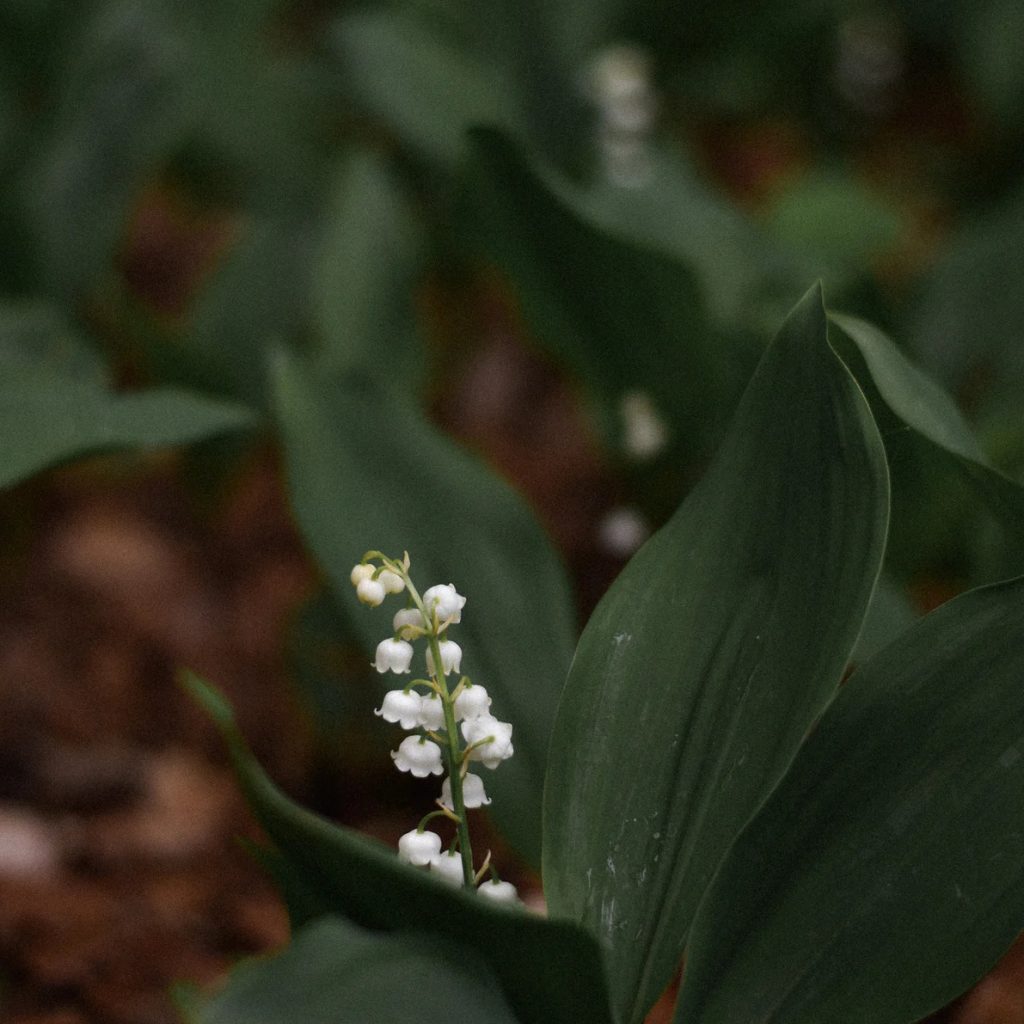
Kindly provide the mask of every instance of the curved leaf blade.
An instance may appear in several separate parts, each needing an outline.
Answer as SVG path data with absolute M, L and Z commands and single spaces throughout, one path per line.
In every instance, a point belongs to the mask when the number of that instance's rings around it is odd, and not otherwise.
M 1024 670 L 1024 578 L 968 593 L 940 608 L 858 670 L 834 701 L 781 782 L 729 852 L 695 920 L 678 1020 L 693 1024 L 755 1020 L 762 1023 L 909 1024 L 950 1001 L 985 973 L 1012 942 L 1024 923 L 1024 705 L 1020 683 Z
M 994 514 L 1011 530 L 1024 535 L 1024 487 L 990 465 L 975 436 L 959 409 L 943 389 L 908 360 L 885 334 L 869 323 L 851 316 L 832 314 L 830 318 L 856 345 L 882 398 L 893 412 L 920 435 L 951 457 L 965 479 L 972 485 Z
M 788 318 L 749 386 L 724 443 L 705 478 L 668 524 L 634 557 L 595 612 L 581 639 L 556 721 L 545 805 L 545 882 L 551 911 L 591 926 L 608 949 L 615 1006 L 626 1021 L 639 1021 L 670 979 L 680 960 L 693 913 L 721 857 L 743 824 L 788 765 L 811 722 L 832 695 L 857 636 L 881 562 L 888 515 L 888 477 L 881 443 L 863 397 L 828 345 L 820 290 L 812 289 Z
M 501 995 L 493 974 L 466 947 L 421 936 L 375 934 L 336 917 L 323 917 L 302 929 L 278 956 L 243 963 L 232 972 L 226 987 L 187 1015 L 192 1024 L 336 1024 L 340 1021 L 386 1020 L 391 1024 L 421 1024 L 426 1006 L 436 1019 L 466 1019 L 483 1024 L 515 1024 L 516 1020 Z
M 265 774 L 239 735 L 230 706 L 219 693 L 191 675 L 184 684 L 217 723 L 228 745 L 239 781 L 254 814 L 276 847 L 273 857 L 281 858 L 274 876 L 286 878 L 293 898 L 301 889 L 301 907 L 307 921 L 329 914 L 341 915 L 361 927 L 391 933 L 431 933 L 443 941 L 452 941 L 472 947 L 498 979 L 506 1000 L 522 1024 L 572 1024 L 581 1019 L 593 1024 L 611 1024 L 599 951 L 591 935 L 568 922 L 550 921 L 514 908 L 505 908 L 449 886 L 398 861 L 396 854 L 364 836 L 334 825 L 290 801 Z

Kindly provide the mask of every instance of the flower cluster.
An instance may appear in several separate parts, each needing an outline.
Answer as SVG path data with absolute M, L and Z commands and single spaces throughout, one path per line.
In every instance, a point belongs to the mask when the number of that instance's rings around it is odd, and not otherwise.
M 406 606 L 393 614 L 392 634 L 377 645 L 373 665 L 380 674 L 412 675 L 417 642 L 423 642 L 425 677 L 411 678 L 404 687 L 388 691 L 374 714 L 411 732 L 390 755 L 398 769 L 420 778 L 444 775 L 437 808 L 398 841 L 399 858 L 413 865 L 427 868 L 440 879 L 455 885 L 475 886 L 480 895 L 502 902 L 518 901 L 513 885 L 499 880 L 488 854 L 479 870 L 474 866 L 466 811 L 489 804 L 482 777 L 469 771 L 471 763 L 494 769 L 513 755 L 512 726 L 489 713 L 492 701 L 486 689 L 461 674 L 462 648 L 447 635 L 450 627 L 460 623 L 466 600 L 451 583 L 431 586 L 420 595 L 409 575 L 410 560 L 407 552 L 401 561 L 372 550 L 352 569 L 351 580 L 360 601 L 372 607 L 380 606 L 388 595 L 406 594 Z M 425 827 L 430 818 L 445 817 L 455 824 L 455 837 L 443 853 L 441 835 Z M 449 676 L 459 680 L 449 685 Z

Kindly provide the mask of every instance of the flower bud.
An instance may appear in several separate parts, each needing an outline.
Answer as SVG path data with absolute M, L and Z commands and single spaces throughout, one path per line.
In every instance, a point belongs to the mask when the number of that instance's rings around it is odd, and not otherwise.
M 417 866 L 423 866 L 431 863 L 432 859 L 439 855 L 441 848 L 441 837 L 432 831 L 413 830 L 402 835 L 398 841 L 398 853 L 399 859 Z
M 400 636 L 403 629 L 409 627 L 416 629 L 424 629 L 424 623 L 422 615 L 417 608 L 404 608 L 395 613 L 393 620 L 393 629 L 396 636 Z
M 356 588 L 357 597 L 361 602 L 373 607 L 379 606 L 383 601 L 386 595 L 384 587 L 379 581 L 370 578 L 366 578 L 359 581 Z
M 476 890 L 479 894 L 500 903 L 510 903 L 514 904 L 519 902 L 517 890 L 511 883 L 505 881 L 489 880 L 481 883 Z
M 358 586 L 359 583 L 372 577 L 375 571 L 372 565 L 365 563 L 359 563 L 353 567 L 350 576 L 353 586 Z
M 424 778 L 431 774 L 440 775 L 444 772 L 440 747 L 434 742 L 415 736 L 409 736 L 404 739 L 397 750 L 390 753 L 398 770 L 410 772 L 415 777 Z
M 374 664 L 377 671 L 382 674 L 390 671 L 400 674 L 409 673 L 413 652 L 412 645 L 406 641 L 389 638 L 382 641 L 377 646 Z
M 383 569 L 376 578 L 382 585 L 387 593 L 392 594 L 396 594 L 402 592 L 405 587 L 405 583 L 401 576 L 388 569 Z
M 432 858 L 430 862 L 430 871 L 443 881 L 456 886 L 462 886 L 464 882 L 464 873 L 460 854 L 455 851 L 447 851 Z
M 457 673 L 461 671 L 461 665 L 462 651 L 460 646 L 452 640 L 440 640 L 438 645 L 441 658 L 443 674 L 447 675 L 453 672 Z M 432 650 L 428 647 L 426 657 L 428 674 L 435 675 L 434 661 Z
M 398 723 L 405 729 L 419 728 L 423 697 L 414 691 L 393 690 L 386 693 L 383 700 L 381 708 L 375 709 L 374 714 L 391 723 Z

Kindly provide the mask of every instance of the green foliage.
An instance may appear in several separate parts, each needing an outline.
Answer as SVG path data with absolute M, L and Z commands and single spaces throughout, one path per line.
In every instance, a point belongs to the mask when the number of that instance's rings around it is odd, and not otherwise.
M 828 348 L 820 291 L 814 288 L 794 311 L 760 365 L 709 472 L 666 527 L 634 558 L 595 611 L 580 642 L 556 723 L 545 803 L 545 886 L 552 914 L 586 922 L 607 947 L 615 1002 L 622 1020 L 640 1022 L 678 967 L 694 911 L 725 849 L 788 764 L 811 722 L 834 692 L 858 632 L 881 563 L 888 509 L 888 483 L 882 444 L 854 382 Z

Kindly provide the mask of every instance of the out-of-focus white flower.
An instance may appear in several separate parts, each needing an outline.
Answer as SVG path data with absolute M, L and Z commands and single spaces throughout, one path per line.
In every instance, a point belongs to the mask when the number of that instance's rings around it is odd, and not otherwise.
M 393 629 L 396 636 L 401 636 L 403 629 L 407 628 L 418 629 L 422 629 L 424 625 L 423 618 L 418 609 L 414 608 L 404 608 L 395 613 L 393 620 Z
M 437 875 L 442 880 L 455 886 L 461 887 L 464 883 L 464 873 L 460 854 L 456 851 L 448 851 L 437 855 L 431 859 L 430 864 L 431 872 Z
M 423 603 L 428 616 L 436 611 L 437 617 L 440 622 L 460 623 L 461 619 L 461 611 L 466 603 L 466 598 L 458 593 L 454 585 L 449 583 L 431 586 L 423 595 Z
M 645 518 L 635 508 L 620 506 L 608 511 L 599 523 L 598 530 L 598 539 L 601 547 L 608 553 L 619 558 L 626 558 L 632 555 L 646 540 L 650 534 L 650 528 Z
M 623 423 L 623 447 L 628 454 L 640 462 L 650 460 L 664 448 L 668 439 L 668 428 L 648 393 L 640 390 L 631 390 L 624 393 L 620 400 L 620 411 Z
M 453 672 L 457 673 L 461 671 L 462 648 L 453 641 L 442 639 L 438 643 L 442 664 L 443 674 L 448 675 Z M 432 650 L 428 647 L 426 656 L 428 674 L 435 675 L 435 668 Z
M 462 690 L 455 699 L 454 706 L 456 721 L 475 718 L 488 713 L 492 702 L 485 687 L 473 684 L 466 684 Z
M 445 721 L 444 716 L 444 704 L 441 698 L 435 693 L 430 693 L 422 697 L 419 713 L 418 722 L 423 729 L 434 731 L 438 731 L 444 728 Z
M 386 693 L 383 700 L 381 708 L 375 709 L 374 714 L 391 723 L 398 723 L 405 729 L 415 729 L 421 724 L 421 711 L 423 700 L 420 694 L 414 691 L 393 690 Z
M 417 866 L 423 866 L 431 863 L 433 859 L 439 855 L 441 848 L 441 837 L 432 831 L 423 831 L 413 830 L 402 835 L 398 841 L 398 853 L 399 859 Z
M 466 809 L 475 809 L 490 804 L 491 800 L 486 795 L 482 779 L 475 774 L 467 773 L 463 780 L 463 801 Z M 442 805 L 450 810 L 454 809 L 452 798 L 450 777 L 446 777 L 442 784 L 442 790 L 440 801 Z
M 391 751 L 391 756 L 396 766 L 400 771 L 409 772 L 415 777 L 424 778 L 430 775 L 441 775 L 444 770 L 440 747 L 433 741 L 414 736 L 404 738 L 397 751 Z
M 481 883 L 476 891 L 482 895 L 497 902 L 515 904 L 520 902 L 515 886 L 506 881 L 489 880 Z
M 356 587 L 357 598 L 363 603 L 373 607 L 379 606 L 383 601 L 386 595 L 385 587 L 379 581 L 371 578 L 360 579 Z
M 382 641 L 377 646 L 374 664 L 377 671 L 382 674 L 390 671 L 400 674 L 409 673 L 414 648 L 407 641 L 390 638 Z
M 487 768 L 495 769 L 502 761 L 511 757 L 514 751 L 511 739 L 513 729 L 512 724 L 498 721 L 494 716 L 487 714 L 462 722 L 462 733 L 468 747 L 472 748 L 468 754 L 469 760 L 482 762 Z

